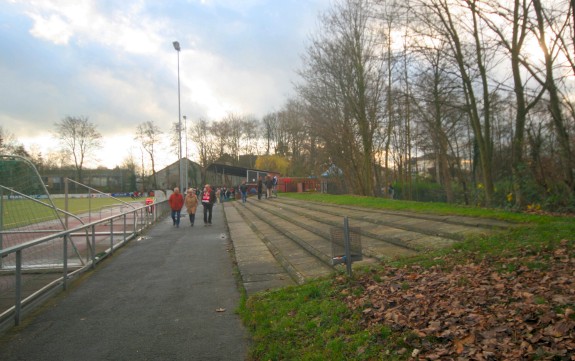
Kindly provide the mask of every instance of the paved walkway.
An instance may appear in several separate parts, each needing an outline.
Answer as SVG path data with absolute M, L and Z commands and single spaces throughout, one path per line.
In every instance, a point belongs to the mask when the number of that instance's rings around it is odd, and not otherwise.
M 239 304 L 240 295 L 234 274 L 231 246 L 222 205 L 218 204 L 214 209 L 213 226 L 203 226 L 200 208 L 195 227 L 190 227 L 188 219 L 183 219 L 180 228 L 174 228 L 169 217 L 154 226 L 143 238 L 131 242 L 97 267 L 95 271 L 82 281 L 73 283 L 71 290 L 55 298 L 35 316 L 24 318 L 23 325 L 0 336 L 0 357 L 2 361 L 25 360 L 30 361 L 99 360 L 245 360 L 250 336 L 235 311 Z

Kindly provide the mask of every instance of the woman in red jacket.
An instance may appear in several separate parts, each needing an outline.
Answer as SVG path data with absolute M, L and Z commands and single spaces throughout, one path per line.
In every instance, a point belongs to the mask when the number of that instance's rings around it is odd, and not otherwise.
M 174 226 L 179 228 L 180 220 L 180 213 L 184 203 L 183 197 L 178 187 L 174 188 L 174 193 L 171 194 L 168 201 L 171 208 L 171 217 L 173 221 Z

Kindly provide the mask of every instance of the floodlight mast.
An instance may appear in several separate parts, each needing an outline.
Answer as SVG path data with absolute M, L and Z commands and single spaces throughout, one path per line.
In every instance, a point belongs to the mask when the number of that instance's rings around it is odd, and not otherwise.
M 187 186 L 184 176 L 184 171 L 182 170 L 183 166 L 182 153 L 182 138 L 181 134 L 182 128 L 181 115 L 180 80 L 180 67 L 179 56 L 181 48 L 180 49 L 180 44 L 178 41 L 174 41 L 173 44 L 174 49 L 177 51 L 177 63 L 178 85 L 178 140 L 179 162 L 179 182 L 180 186 L 179 187 L 182 192 L 186 192 Z

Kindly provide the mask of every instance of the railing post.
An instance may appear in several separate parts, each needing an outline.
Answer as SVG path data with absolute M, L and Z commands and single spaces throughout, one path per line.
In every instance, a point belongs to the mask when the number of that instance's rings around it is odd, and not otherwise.
M 22 296 L 21 292 L 22 284 L 21 276 L 22 262 L 22 250 L 18 250 L 16 253 L 15 290 L 15 311 L 14 318 L 16 327 L 20 324 L 21 314 L 21 300 Z
M 64 189 L 65 195 L 64 202 L 65 218 L 65 229 L 67 230 L 69 229 L 68 225 L 69 211 L 69 202 L 68 204 L 69 198 L 69 181 L 67 177 L 64 180 Z
M 68 239 L 69 235 L 65 235 L 63 238 L 63 290 L 65 291 L 67 290 L 67 286 L 68 260 L 68 253 L 67 249 L 68 243 Z
M 123 215 L 123 243 L 127 242 L 126 241 L 126 234 L 127 220 L 127 216 L 125 212 Z
M 114 226 L 113 218 L 111 219 L 110 220 L 110 254 L 113 254 L 114 250 L 114 234 L 113 230 Z
M 95 225 L 92 225 L 91 230 L 92 228 L 92 242 L 91 246 L 92 262 L 92 269 L 95 269 L 96 263 L 96 236 Z
M 92 208 L 91 203 L 92 198 L 91 195 L 91 189 L 88 189 L 88 209 L 89 207 L 88 214 L 88 223 L 91 223 Z

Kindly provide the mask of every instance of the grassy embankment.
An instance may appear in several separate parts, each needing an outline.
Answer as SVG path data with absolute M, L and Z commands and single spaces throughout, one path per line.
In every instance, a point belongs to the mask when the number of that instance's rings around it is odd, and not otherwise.
M 302 285 L 257 294 L 243 301 L 239 311 L 254 340 L 249 356 L 255 360 L 380 360 L 409 360 L 413 349 L 406 341 L 413 336 L 382 323 L 375 327 L 366 327 L 361 309 L 352 310 L 344 299 L 362 292 L 358 279 L 368 277 L 379 278 L 378 271 L 384 267 L 379 264 L 376 268 L 355 270 L 352 279 L 348 279 L 343 272 L 331 277 L 315 280 Z M 528 254 L 535 254 L 539 249 L 552 250 L 567 239 L 568 248 L 573 256 L 575 229 L 575 218 L 510 212 L 433 203 L 422 203 L 352 196 L 338 196 L 315 194 L 293 194 L 283 196 L 313 201 L 406 211 L 486 217 L 520 223 L 519 227 L 489 237 L 469 239 L 459 243 L 455 247 L 404 259 L 392 260 L 386 264 L 399 268 L 418 265 L 425 269 L 432 267 L 451 270 L 457 265 L 477 263 L 493 258 L 495 262 L 503 256 L 508 263 L 503 266 L 502 271 L 524 267 L 529 268 L 546 266 L 531 262 L 525 255 L 525 249 L 529 250 Z

